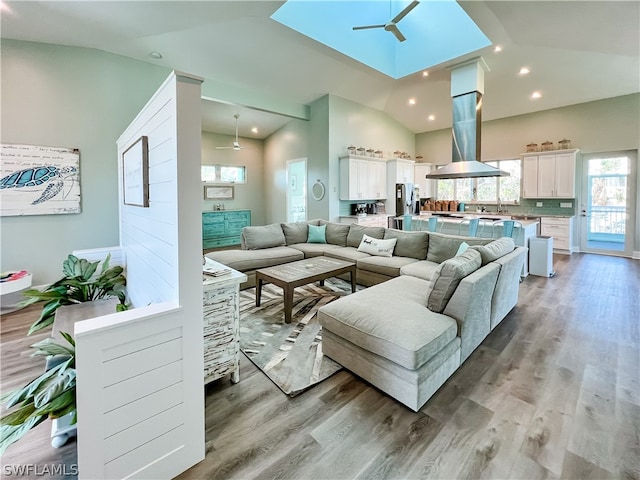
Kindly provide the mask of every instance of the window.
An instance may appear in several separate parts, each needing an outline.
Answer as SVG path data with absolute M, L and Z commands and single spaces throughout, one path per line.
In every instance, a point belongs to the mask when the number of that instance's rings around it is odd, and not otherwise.
M 246 166 L 237 166 L 221 165 L 215 164 L 217 165 L 201 165 L 201 180 L 205 183 L 246 183 Z
M 456 200 L 462 202 L 469 202 L 473 200 L 482 203 L 497 203 L 499 198 L 502 203 L 512 203 L 520 199 L 521 161 L 517 160 L 505 160 L 486 162 L 487 164 L 510 173 L 510 177 L 488 177 L 457 179 L 437 180 L 437 200 Z

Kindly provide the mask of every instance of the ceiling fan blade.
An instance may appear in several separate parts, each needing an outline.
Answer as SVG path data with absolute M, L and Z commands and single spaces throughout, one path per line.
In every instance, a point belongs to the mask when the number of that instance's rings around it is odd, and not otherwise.
M 234 147 L 224 146 L 217 146 L 216 149 L 230 149 Z
M 383 24 L 379 24 L 381 25 L 373 25 L 361 26 L 353 27 L 353 30 L 360 30 L 378 28 L 383 28 L 386 26 Z
M 389 23 L 396 23 L 400 21 L 402 19 L 414 8 L 419 4 L 419 0 L 415 0 L 410 4 L 391 20 Z M 402 41 L 404 40 L 399 40 Z
M 391 32 L 400 42 L 404 42 L 406 39 L 403 34 L 399 31 L 398 27 L 394 24 L 387 24 L 387 26 L 385 26 L 385 30 Z

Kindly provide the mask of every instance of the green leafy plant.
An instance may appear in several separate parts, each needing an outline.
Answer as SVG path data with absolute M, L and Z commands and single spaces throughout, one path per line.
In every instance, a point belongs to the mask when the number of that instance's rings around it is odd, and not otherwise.
M 64 277 L 43 290 L 33 289 L 28 290 L 22 293 L 28 299 L 21 303 L 23 307 L 41 301 L 46 301 L 40 316 L 29 329 L 29 335 L 48 326 L 53 323 L 56 309 L 61 306 L 97 300 L 102 298 L 117 297 L 120 302 L 117 306 L 116 311 L 128 310 L 125 294 L 126 279 L 121 266 L 109 267 L 110 253 L 103 263 L 99 274 L 96 273 L 100 261 L 90 262 L 85 259 L 80 259 L 70 254 L 63 264 L 63 271 Z
M 5 403 L 9 412 L 0 419 L 0 455 L 2 455 L 8 446 L 22 438 L 28 431 L 41 423 L 48 418 L 58 418 L 73 412 L 72 424 L 76 423 L 76 381 L 75 358 L 75 343 L 70 334 L 60 332 L 69 346 L 58 343 L 52 338 L 47 338 L 32 345 L 36 350 L 32 356 L 48 356 L 61 355 L 64 360 L 52 368 L 46 371 L 20 390 L 3 395 L 0 399 L 0 403 Z

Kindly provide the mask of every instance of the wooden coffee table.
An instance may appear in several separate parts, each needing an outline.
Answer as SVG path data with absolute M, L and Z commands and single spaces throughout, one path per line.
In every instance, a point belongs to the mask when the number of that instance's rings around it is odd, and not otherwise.
M 256 306 L 260 306 L 262 287 L 264 283 L 272 283 L 284 289 L 284 301 L 285 323 L 291 323 L 294 288 L 319 281 L 320 285 L 324 285 L 324 280 L 345 273 L 350 273 L 352 293 L 356 292 L 356 267 L 355 263 L 322 256 L 256 270 Z

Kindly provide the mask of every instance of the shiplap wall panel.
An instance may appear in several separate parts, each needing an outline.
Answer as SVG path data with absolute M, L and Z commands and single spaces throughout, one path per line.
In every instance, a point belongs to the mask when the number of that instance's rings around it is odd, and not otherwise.
M 147 348 L 129 355 L 117 358 L 103 363 L 103 370 L 102 374 L 103 380 L 105 386 L 113 385 L 121 381 L 138 376 L 157 367 L 167 365 L 182 359 L 182 338 L 179 338 Z
M 105 461 L 108 463 L 120 457 L 133 453 L 139 446 L 138 438 L 144 438 L 151 441 L 183 425 L 179 410 L 180 406 L 175 406 L 164 411 L 153 417 L 143 421 L 131 427 L 124 435 L 116 434 L 110 437 L 105 440 Z
M 126 478 L 130 475 L 131 467 L 131 457 L 135 458 L 137 463 L 149 465 L 155 461 L 158 466 L 157 455 L 157 451 L 166 451 L 167 455 L 159 460 L 166 460 L 170 455 L 175 453 L 184 448 L 180 441 L 185 435 L 186 430 L 184 426 L 180 426 L 144 444 L 143 444 L 134 451 L 134 455 L 125 455 L 105 464 L 105 478 Z M 161 466 L 155 471 L 147 467 L 146 471 L 137 471 L 132 476 L 136 478 L 155 480 L 171 477 L 166 474 L 167 470 Z
M 170 340 L 178 339 L 182 337 L 182 327 L 175 327 L 155 333 L 134 341 L 127 341 L 120 344 L 104 350 L 104 361 L 112 360 L 147 348 L 156 345 L 166 342 Z
M 201 137 L 200 90 L 202 79 L 174 72 L 163 84 L 118 140 L 118 154 L 120 209 L 120 246 L 125 253 L 127 265 L 127 294 L 134 308 L 125 312 L 76 323 L 77 364 L 78 436 L 79 478 L 172 478 L 204 458 L 204 412 L 202 330 L 202 318 L 200 141 Z M 143 134 L 149 139 L 149 208 L 124 205 L 122 201 L 122 152 Z
M 104 433 L 106 439 L 113 435 L 120 433 L 145 420 L 155 417 L 165 410 L 176 406 L 182 403 L 183 396 L 182 391 L 182 383 L 180 382 L 158 391 L 157 391 L 135 401 L 123 405 L 119 408 L 111 411 L 104 414 L 106 424 Z
M 149 394 L 149 390 L 148 385 L 156 385 L 158 389 L 166 388 L 180 381 L 183 365 L 182 359 L 159 367 L 131 379 L 125 380 L 113 385 L 105 387 L 103 407 L 105 413 L 116 410 L 123 404 L 139 399 Z

